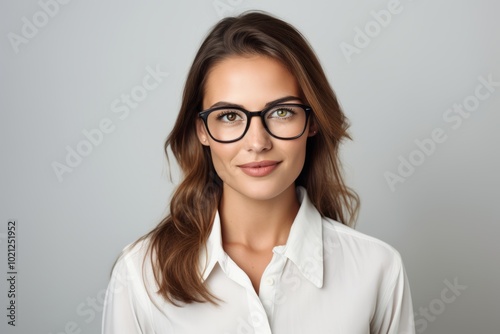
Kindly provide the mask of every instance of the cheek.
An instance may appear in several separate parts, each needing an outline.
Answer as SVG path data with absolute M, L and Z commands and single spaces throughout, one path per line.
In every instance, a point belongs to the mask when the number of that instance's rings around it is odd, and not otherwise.
M 231 167 L 231 163 L 235 154 L 231 148 L 229 144 L 223 144 L 229 147 L 224 147 L 220 146 L 221 144 L 217 144 L 211 143 L 210 147 L 213 165 L 216 172 L 220 178 L 224 180 L 227 173 Z
M 299 138 L 302 139 L 295 142 L 291 141 L 293 142 L 293 147 L 289 150 L 295 153 L 293 154 L 298 158 L 296 159 L 301 159 L 303 160 L 305 158 L 306 152 L 307 138 Z
M 305 147 L 301 150 L 300 150 L 296 157 L 296 164 L 298 173 L 300 173 L 302 171 L 305 161 L 305 155 L 306 157 L 305 151 Z
M 306 152 L 306 140 L 301 140 L 299 141 L 292 141 L 288 142 L 286 147 L 283 147 L 283 152 L 285 152 L 290 164 L 290 168 L 298 175 L 303 168 L 305 160 Z

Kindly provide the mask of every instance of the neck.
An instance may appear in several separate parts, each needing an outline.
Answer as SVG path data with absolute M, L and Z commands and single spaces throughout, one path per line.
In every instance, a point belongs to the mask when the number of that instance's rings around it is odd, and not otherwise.
M 219 208 L 219 212 L 221 220 L 222 236 L 224 244 L 238 244 L 256 250 L 272 249 L 275 245 L 282 245 L 286 244 L 291 226 L 299 209 L 300 205 L 295 192 L 295 185 L 292 184 L 290 187 L 276 197 L 268 200 L 261 200 L 251 199 L 227 187 L 224 188 Z

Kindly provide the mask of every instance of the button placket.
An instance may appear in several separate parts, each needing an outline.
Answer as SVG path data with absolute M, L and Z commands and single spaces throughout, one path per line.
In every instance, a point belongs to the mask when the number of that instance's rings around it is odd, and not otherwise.
M 281 276 L 286 260 L 279 252 L 274 251 L 271 261 L 264 272 L 261 281 L 259 292 L 259 297 L 265 310 L 270 324 L 272 321 L 274 312 L 276 292 L 279 284 L 279 280 Z
M 271 286 L 274 285 L 274 279 L 272 277 L 268 277 L 267 279 L 266 277 L 265 283 L 267 286 Z
M 268 315 L 266 314 L 266 310 L 261 301 L 255 292 L 252 286 L 251 288 L 247 289 L 247 296 L 249 303 L 249 312 L 248 321 L 252 326 L 256 334 L 272 334 L 271 330 L 271 326 L 269 322 Z

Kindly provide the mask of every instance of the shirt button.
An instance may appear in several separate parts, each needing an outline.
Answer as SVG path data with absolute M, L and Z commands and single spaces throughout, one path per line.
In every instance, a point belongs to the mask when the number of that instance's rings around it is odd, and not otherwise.
M 265 280 L 265 284 L 270 286 L 274 284 L 274 279 L 272 278 L 268 278 Z

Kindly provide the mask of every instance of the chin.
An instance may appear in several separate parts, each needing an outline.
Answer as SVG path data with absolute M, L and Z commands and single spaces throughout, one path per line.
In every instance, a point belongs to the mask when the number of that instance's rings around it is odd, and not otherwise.
M 274 182 L 266 183 L 268 182 L 260 182 L 256 181 L 254 182 L 250 182 L 250 184 L 242 184 L 237 187 L 228 186 L 231 190 L 228 189 L 230 192 L 235 191 L 243 196 L 253 200 L 264 201 L 275 199 L 277 197 L 278 197 L 291 187 L 295 188 L 294 182 L 285 184 L 277 184 Z

